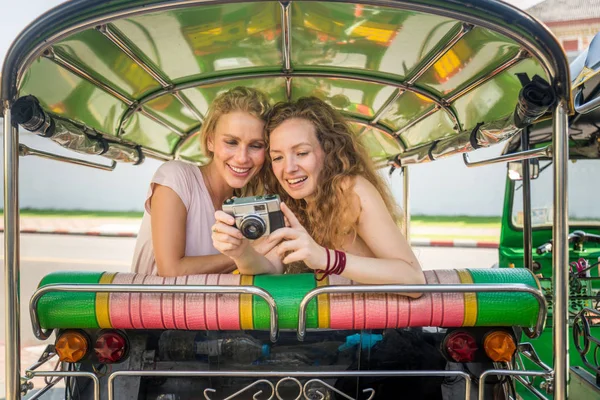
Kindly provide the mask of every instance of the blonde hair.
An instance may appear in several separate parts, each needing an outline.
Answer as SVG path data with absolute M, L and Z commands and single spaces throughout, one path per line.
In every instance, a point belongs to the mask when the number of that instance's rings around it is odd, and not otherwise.
M 340 248 L 348 234 L 356 235 L 358 219 L 353 209 L 357 200 L 352 188 L 356 177 L 361 176 L 373 184 L 381 196 L 393 219 L 399 224 L 400 218 L 396 205 L 387 186 L 376 170 L 367 150 L 358 139 L 340 113 L 323 101 L 314 97 L 306 97 L 290 103 L 278 103 L 272 109 L 265 128 L 267 137 L 286 120 L 294 118 L 303 119 L 312 123 L 318 140 L 325 154 L 324 164 L 319 176 L 319 180 L 313 201 L 307 203 L 304 199 L 295 200 L 286 192 L 272 173 L 266 174 L 265 181 L 267 193 L 279 193 L 281 198 L 290 208 L 315 241 L 320 245 L 331 248 Z M 272 162 L 267 152 L 267 162 L 269 166 Z
M 208 148 L 208 141 L 214 139 L 214 135 L 217 123 L 222 116 L 229 113 L 240 111 L 248 113 L 263 121 L 266 121 L 266 117 L 269 112 L 271 107 L 267 96 L 262 92 L 253 88 L 238 86 L 218 95 L 212 103 L 201 127 L 200 134 L 201 147 L 206 156 L 210 158 L 209 163 L 212 162 L 213 154 Z M 262 193 L 264 190 L 263 178 L 265 174 L 266 166 L 266 162 L 257 175 L 248 184 L 245 188 L 235 190 L 235 195 L 241 196 L 245 195 Z M 263 132 L 263 137 L 266 142 L 266 136 Z

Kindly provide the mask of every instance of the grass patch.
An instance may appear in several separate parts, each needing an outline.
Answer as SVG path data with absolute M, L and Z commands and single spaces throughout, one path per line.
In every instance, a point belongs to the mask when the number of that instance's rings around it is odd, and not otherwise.
M 499 241 L 499 236 L 479 235 L 455 235 L 433 234 L 422 235 L 418 234 L 411 234 L 411 239 L 419 239 L 442 240 L 472 240 L 482 242 L 494 242 L 494 243 Z
M 75 210 L 59 210 L 37 209 L 21 209 L 21 217 L 37 217 L 60 218 L 124 218 L 139 219 L 143 217 L 143 212 L 131 211 L 132 212 L 116 211 L 97 211 Z M 3 209 L 0 212 L 3 216 Z
M 424 227 L 431 226 L 443 227 L 486 228 L 500 228 L 501 222 L 501 217 L 454 216 L 436 216 L 414 215 L 411 218 L 411 225 Z M 21 217 L 37 217 L 60 218 L 124 218 L 139 219 L 143 217 L 143 212 L 133 211 L 97 211 L 75 210 L 32 209 L 21 209 Z M 0 214 L 4 214 L 1 209 Z
M 418 226 L 438 226 L 461 227 L 486 228 L 500 228 L 501 224 L 501 217 L 456 216 L 433 216 L 415 215 L 411 217 L 411 224 Z

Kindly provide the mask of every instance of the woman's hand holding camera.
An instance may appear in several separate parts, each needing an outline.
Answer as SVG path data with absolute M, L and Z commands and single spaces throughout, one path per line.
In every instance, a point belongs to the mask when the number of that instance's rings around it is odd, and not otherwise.
M 235 225 L 235 218 L 229 214 L 219 210 L 215 212 L 216 223 L 212 226 L 212 238 L 214 247 L 223 254 L 235 260 L 246 256 L 248 251 L 253 250 L 262 255 L 266 254 L 274 248 L 280 242 L 268 240 L 268 237 L 263 237 L 252 242 L 243 236 L 241 232 Z
M 235 226 L 235 221 L 234 217 L 220 210 L 215 212 L 216 223 L 212 226 L 212 238 L 214 247 L 223 254 L 228 256 L 233 259 L 238 258 L 245 252 L 249 244 L 249 242 Z
M 290 209 L 283 203 L 281 203 L 281 209 L 286 219 L 286 227 L 276 230 L 268 237 L 268 241 L 279 245 L 277 252 L 284 264 L 288 264 L 299 261 L 303 261 L 308 267 L 314 270 L 319 269 L 325 269 L 327 266 L 327 254 L 324 248 L 315 242 Z M 288 255 L 284 257 L 285 253 L 289 253 Z

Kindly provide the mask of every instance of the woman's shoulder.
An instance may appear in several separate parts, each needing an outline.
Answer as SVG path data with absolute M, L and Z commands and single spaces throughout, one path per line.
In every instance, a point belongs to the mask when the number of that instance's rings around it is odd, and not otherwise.
M 377 188 L 363 176 L 356 176 L 352 177 L 348 177 L 342 184 L 350 188 L 361 198 L 364 196 L 368 196 L 379 195 Z
M 162 176 L 185 175 L 194 175 L 201 174 L 200 170 L 197 166 L 183 161 L 177 160 L 172 160 L 164 163 L 157 169 L 155 176 Z

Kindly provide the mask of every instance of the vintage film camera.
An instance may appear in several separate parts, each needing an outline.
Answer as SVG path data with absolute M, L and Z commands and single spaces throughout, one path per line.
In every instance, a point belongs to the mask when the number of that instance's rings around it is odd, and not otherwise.
M 284 217 L 280 209 L 280 199 L 278 195 L 270 194 L 262 196 L 254 196 L 248 197 L 227 199 L 223 204 L 223 211 L 233 216 L 237 227 L 246 238 L 253 240 L 257 239 L 264 235 L 274 231 L 285 226 Z

